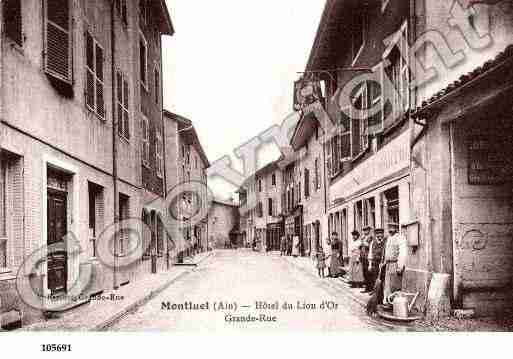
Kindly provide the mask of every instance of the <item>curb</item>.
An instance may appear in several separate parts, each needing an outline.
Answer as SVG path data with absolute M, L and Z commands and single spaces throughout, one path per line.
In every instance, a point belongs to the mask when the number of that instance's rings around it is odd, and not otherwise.
M 159 287 L 151 291 L 147 294 L 133 303 L 124 308 L 119 312 L 99 324 L 93 326 L 93 327 L 86 329 L 88 331 L 105 331 L 127 315 L 131 312 L 133 312 L 148 302 L 166 289 L 170 286 L 175 282 L 191 273 L 193 269 L 182 272 L 168 281 Z M 207 259 L 213 256 L 215 252 L 211 252 L 211 253 L 205 256 L 198 261 L 197 264 L 198 265 Z
M 367 303 L 350 292 L 347 288 L 343 287 L 342 289 L 344 290 L 344 295 L 345 295 L 364 308 L 366 307 Z M 292 265 L 303 272 L 313 276 L 317 278 L 313 273 L 311 273 L 303 267 L 291 260 L 287 257 L 285 257 L 285 260 Z M 338 278 L 336 279 L 342 283 L 346 283 L 342 278 Z

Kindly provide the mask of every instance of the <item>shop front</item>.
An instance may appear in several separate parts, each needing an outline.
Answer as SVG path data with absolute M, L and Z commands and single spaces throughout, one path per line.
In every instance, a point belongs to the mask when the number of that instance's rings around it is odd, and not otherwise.
M 361 233 L 364 227 L 369 226 L 373 229 L 378 228 L 387 229 L 388 224 L 408 224 L 411 220 L 410 211 L 409 140 L 409 132 L 405 131 L 375 154 L 332 185 L 330 189 L 331 203 L 329 210 L 328 221 L 329 233 L 336 232 L 343 243 L 343 252 L 346 262 L 351 248 L 351 233 L 354 229 Z

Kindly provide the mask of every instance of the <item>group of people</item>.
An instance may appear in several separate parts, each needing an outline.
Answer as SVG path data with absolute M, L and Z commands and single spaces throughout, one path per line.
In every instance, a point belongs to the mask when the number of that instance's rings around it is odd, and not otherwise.
M 297 236 L 282 236 L 281 238 L 280 247 L 280 251 L 282 256 L 284 255 L 297 257 L 300 256 L 300 246 L 299 237 Z
M 379 277 L 384 283 L 384 297 L 385 303 L 389 295 L 401 289 L 406 257 L 407 245 L 406 237 L 399 230 L 399 225 L 395 223 L 388 223 L 388 237 L 385 237 L 385 230 L 381 228 L 375 228 L 372 234 L 372 228 L 368 226 L 363 229 L 363 236 L 356 229 L 351 233 L 353 242 L 349 244 L 349 265 L 348 274 L 350 286 L 354 288 L 363 288 L 362 293 L 373 293 L 376 281 Z M 344 274 L 343 263 L 342 243 L 338 238 L 338 234 L 334 231 L 328 240 L 328 244 L 331 248 L 331 255 L 325 255 L 324 251 L 319 247 L 316 254 L 318 273 L 320 277 L 324 278 L 324 270 L 328 266 L 328 276 L 337 277 Z M 329 265 L 325 264 L 329 258 Z

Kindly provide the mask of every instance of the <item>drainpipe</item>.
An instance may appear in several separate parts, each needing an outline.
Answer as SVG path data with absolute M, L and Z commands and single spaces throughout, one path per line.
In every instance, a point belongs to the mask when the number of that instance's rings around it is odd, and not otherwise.
M 116 77 L 115 68 L 115 20 L 114 16 L 115 10 L 114 0 L 111 3 L 111 65 L 112 113 L 112 140 L 113 166 L 112 171 L 114 202 L 114 220 L 115 226 L 117 226 L 119 222 L 119 206 L 118 185 L 117 162 L 117 117 L 115 116 L 116 110 L 116 97 L 115 88 L 116 90 L 115 81 Z M 117 267 L 118 245 L 118 232 L 117 227 L 115 233 L 113 260 L 113 288 L 118 289 L 119 287 L 117 283 Z

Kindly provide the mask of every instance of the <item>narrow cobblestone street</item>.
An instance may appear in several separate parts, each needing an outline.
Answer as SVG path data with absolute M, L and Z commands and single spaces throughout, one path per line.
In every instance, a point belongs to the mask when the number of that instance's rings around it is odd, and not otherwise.
M 293 265 L 277 254 L 263 254 L 242 250 L 238 251 L 219 251 L 189 275 L 181 279 L 133 313 L 128 315 L 107 329 L 116 331 L 175 330 L 213 331 L 218 330 L 226 331 L 251 330 L 347 330 L 352 331 L 381 330 L 408 330 L 403 327 L 394 327 L 374 321 L 365 315 L 363 307 L 348 296 L 346 289 L 334 279 L 320 279 Z M 199 303 L 224 301 L 236 303 L 240 306 L 250 306 L 233 311 L 227 310 L 214 311 L 212 307 L 207 311 L 168 310 L 161 308 L 163 303 L 178 304 L 188 302 Z M 263 314 L 277 317 L 276 322 L 229 322 L 224 318 L 228 314 L 235 316 L 246 316 L 250 314 L 258 317 Z M 297 307 L 298 302 L 317 304 L 317 309 L 304 309 L 282 310 L 281 305 L 285 302 L 290 303 Z M 280 310 L 256 310 L 255 301 L 280 302 Z M 332 301 L 338 305 L 336 310 L 320 310 L 319 304 L 324 301 Z

